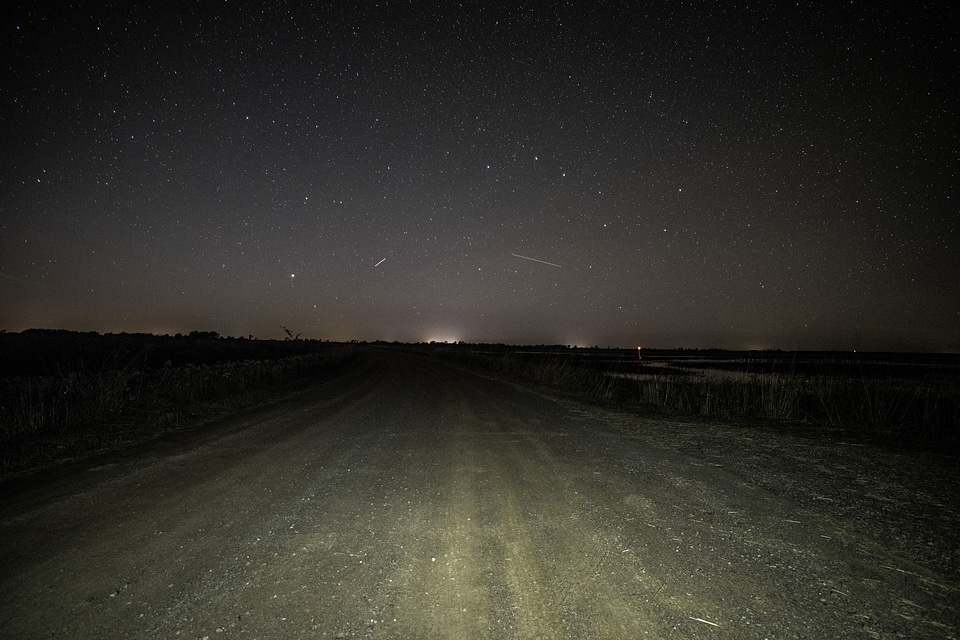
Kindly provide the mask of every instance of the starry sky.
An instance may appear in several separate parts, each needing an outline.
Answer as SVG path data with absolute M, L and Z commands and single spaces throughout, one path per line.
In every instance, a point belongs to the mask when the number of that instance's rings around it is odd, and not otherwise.
M 957 36 L 953 3 L 823 2 L 223 2 L 14 2 L 0 10 L 0 329 L 55 328 L 104 332 L 186 333 L 193 330 L 282 339 L 284 326 L 306 338 L 752 349 L 960 351 L 960 248 Z

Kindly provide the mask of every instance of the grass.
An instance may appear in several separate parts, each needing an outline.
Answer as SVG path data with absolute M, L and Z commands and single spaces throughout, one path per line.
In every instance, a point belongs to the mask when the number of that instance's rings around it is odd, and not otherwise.
M 32 376 L 0 380 L 0 471 L 9 472 L 80 451 L 99 448 L 110 443 L 162 432 L 191 421 L 197 416 L 220 412 L 260 391 L 288 387 L 330 372 L 350 358 L 353 350 L 346 346 L 328 346 L 314 353 L 272 359 L 235 361 L 216 364 L 190 364 L 149 368 L 136 358 L 119 365 L 93 370 L 78 368 L 49 376 Z
M 913 374 L 890 375 L 895 366 L 887 367 L 873 363 L 862 366 L 822 359 L 784 370 L 763 360 L 728 362 L 719 370 L 702 369 L 703 363 L 689 361 L 656 367 L 633 363 L 628 367 L 598 363 L 560 351 L 552 353 L 521 353 L 509 350 L 482 353 L 448 349 L 438 353 L 513 376 L 541 383 L 597 401 L 653 410 L 674 415 L 730 420 L 745 419 L 794 424 L 816 431 L 885 444 L 917 448 L 955 455 L 960 454 L 960 373 L 955 366 L 936 369 L 915 367 Z

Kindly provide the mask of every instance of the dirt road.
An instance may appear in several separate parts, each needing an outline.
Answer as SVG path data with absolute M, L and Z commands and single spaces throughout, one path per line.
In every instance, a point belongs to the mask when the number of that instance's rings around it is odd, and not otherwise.
M 954 462 L 832 444 L 763 431 L 657 421 L 591 408 L 439 362 L 371 348 L 355 371 L 212 427 L 0 485 L 0 638 L 769 638 L 955 638 L 960 633 L 957 506 L 960 484 Z

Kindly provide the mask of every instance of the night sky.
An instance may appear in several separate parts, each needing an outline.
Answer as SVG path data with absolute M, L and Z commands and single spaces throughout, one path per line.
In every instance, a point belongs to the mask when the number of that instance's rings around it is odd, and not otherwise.
M 837 2 L 580 2 L 476 3 L 434 2 L 153 2 L 8 3 L 0 12 L 0 329 L 55 328 L 104 332 L 188 333 L 193 330 L 282 339 L 284 326 L 304 337 L 334 340 L 451 341 L 617 346 L 960 351 L 960 116 L 955 3 Z

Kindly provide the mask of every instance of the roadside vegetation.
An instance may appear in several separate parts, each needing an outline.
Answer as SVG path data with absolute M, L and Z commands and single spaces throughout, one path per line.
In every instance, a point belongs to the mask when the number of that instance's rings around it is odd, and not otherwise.
M 832 436 L 960 456 L 960 357 L 955 355 L 861 354 L 828 353 L 652 351 L 641 360 L 636 351 L 573 349 L 562 347 L 507 348 L 501 346 L 435 345 L 424 348 L 438 355 L 539 383 L 595 401 L 680 416 L 777 424 Z
M 277 341 L 223 338 L 212 332 L 195 332 L 187 336 L 108 335 L 36 330 L 0 336 L 0 473 L 15 471 L 67 456 L 142 439 L 203 421 L 224 417 L 240 407 L 269 399 L 280 390 L 293 390 L 304 383 L 333 373 L 353 356 L 352 346 L 299 340 Z
M 960 456 L 960 355 L 937 355 L 684 351 L 644 350 L 642 360 L 637 351 L 571 348 L 560 346 L 513 347 L 501 345 L 438 344 L 380 346 L 410 349 L 545 385 L 587 400 L 655 414 L 769 425 L 831 436 Z M 286 341 L 225 338 L 209 331 L 172 336 L 32 330 L 19 333 L 0 333 L 0 475 L 86 452 L 140 440 L 230 414 L 339 371 L 354 358 L 354 345 L 302 340 L 290 331 Z

